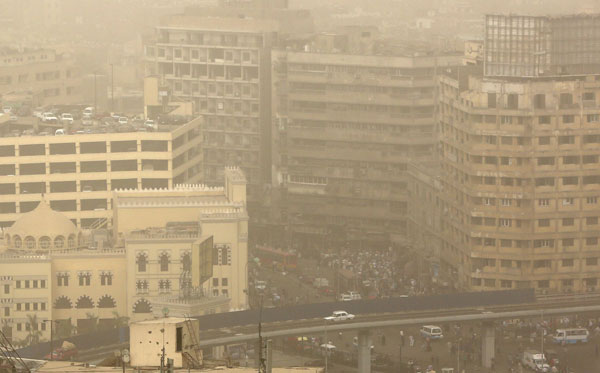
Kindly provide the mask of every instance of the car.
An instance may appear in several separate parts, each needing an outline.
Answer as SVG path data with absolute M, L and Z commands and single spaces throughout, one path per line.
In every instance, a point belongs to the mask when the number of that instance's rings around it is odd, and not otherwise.
M 127 125 L 128 123 L 128 118 L 126 117 L 121 117 L 118 119 L 118 123 L 121 125 Z
M 340 311 L 334 311 L 331 316 L 330 316 L 323 318 L 327 321 L 335 321 L 333 322 L 341 321 L 352 320 L 356 317 L 354 315 L 342 310 L 338 310 Z
M 65 135 L 65 130 L 63 129 L 57 129 L 55 132 L 55 136 L 58 136 Z
M 265 290 L 266 288 L 266 282 L 261 280 L 257 280 L 255 283 L 255 289 L 258 290 Z
M 50 112 L 46 112 L 42 114 L 42 121 L 46 123 L 57 123 L 58 121 L 58 119 L 54 113 Z
M 92 119 L 92 118 L 94 115 L 94 108 L 92 107 L 87 107 L 83 110 L 82 114 L 82 118 Z
M 342 294 L 341 293 L 339 300 L 342 301 L 351 301 L 353 300 L 351 296 L 348 294 L 344 294 L 346 293 Z
M 61 113 L 60 119 L 63 124 L 65 123 L 72 124 L 74 120 L 73 115 L 69 113 L 63 113 L 62 115 Z
M 4 106 L 3 108 L 3 112 L 6 114 L 10 114 L 12 111 L 12 107 L 10 106 Z

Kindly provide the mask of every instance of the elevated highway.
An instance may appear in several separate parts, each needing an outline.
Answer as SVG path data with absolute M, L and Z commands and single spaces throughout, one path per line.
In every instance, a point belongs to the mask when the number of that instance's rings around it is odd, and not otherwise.
M 359 373 L 370 373 L 370 329 L 408 325 L 436 324 L 448 322 L 458 322 L 481 321 L 484 326 L 482 341 L 482 354 L 484 366 L 489 367 L 494 356 L 494 321 L 509 319 L 600 312 L 600 293 L 588 294 L 536 297 L 532 289 L 525 290 L 456 294 L 440 296 L 401 298 L 383 300 L 325 303 L 318 305 L 265 309 L 262 318 L 262 338 L 268 338 L 316 334 L 325 332 L 358 331 L 359 357 Z M 260 315 L 258 311 L 245 311 L 233 313 L 198 317 L 200 321 L 200 346 L 204 347 L 217 346 L 258 340 L 257 327 Z M 337 309 L 342 309 L 357 315 L 354 320 L 342 322 L 328 322 L 323 319 Z

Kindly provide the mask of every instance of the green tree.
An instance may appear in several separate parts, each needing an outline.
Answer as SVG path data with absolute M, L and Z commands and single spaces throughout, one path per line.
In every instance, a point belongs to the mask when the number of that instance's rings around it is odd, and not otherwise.
M 29 325 L 27 337 L 25 339 L 26 346 L 27 346 L 39 343 L 42 333 L 38 325 L 38 319 L 36 314 L 27 314 L 27 324 Z
M 54 327 L 54 337 L 52 338 L 59 339 L 66 338 L 78 333 L 77 332 L 77 328 L 74 326 L 72 324 L 71 318 L 65 320 L 56 320 Z

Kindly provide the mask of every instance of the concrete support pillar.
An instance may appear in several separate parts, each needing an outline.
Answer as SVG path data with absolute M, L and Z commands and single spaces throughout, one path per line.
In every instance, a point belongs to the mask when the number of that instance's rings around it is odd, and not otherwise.
M 266 373 L 272 373 L 273 356 L 272 341 L 273 340 L 269 339 L 266 344 Z
M 482 366 L 488 369 L 492 367 L 492 361 L 495 356 L 495 328 L 494 324 L 490 322 L 483 323 L 482 332 Z
M 358 333 L 358 373 L 371 373 L 371 345 L 370 330 L 359 330 Z

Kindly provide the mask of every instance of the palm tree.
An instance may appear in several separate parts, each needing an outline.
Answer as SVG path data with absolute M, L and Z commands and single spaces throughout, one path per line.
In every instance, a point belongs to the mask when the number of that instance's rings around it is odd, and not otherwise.
M 38 327 L 38 320 L 36 314 L 27 314 L 27 323 L 29 326 L 28 334 L 25 340 L 27 345 L 31 345 L 39 343 L 42 335 L 41 331 Z
M 98 316 L 88 312 L 89 313 L 86 313 L 87 318 L 90 322 L 90 325 L 88 330 L 85 331 L 88 333 L 92 333 L 97 331 L 98 329 Z

